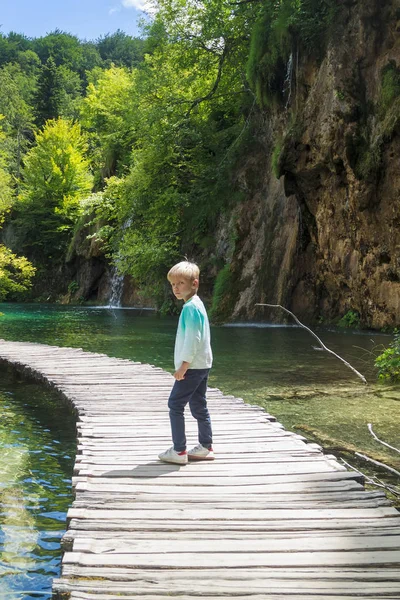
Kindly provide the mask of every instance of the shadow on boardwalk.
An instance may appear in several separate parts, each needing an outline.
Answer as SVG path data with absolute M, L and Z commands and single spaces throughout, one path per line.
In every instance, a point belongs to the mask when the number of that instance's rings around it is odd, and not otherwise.
M 151 479 L 165 476 L 173 472 L 179 472 L 181 468 L 181 465 L 165 464 L 154 461 L 141 465 L 139 465 L 130 470 L 115 469 L 115 470 L 105 472 L 103 476 L 106 478 L 114 478 Z

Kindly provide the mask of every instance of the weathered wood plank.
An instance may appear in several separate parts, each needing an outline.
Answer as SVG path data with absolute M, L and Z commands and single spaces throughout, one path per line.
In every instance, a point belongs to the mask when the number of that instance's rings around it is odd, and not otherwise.
M 379 583 L 380 585 L 387 580 L 393 583 L 400 582 L 400 570 L 392 567 L 375 566 L 370 568 L 354 566 L 328 566 L 292 567 L 277 569 L 273 567 L 247 567 L 235 569 L 222 568 L 217 565 L 212 569 L 202 569 L 198 568 L 190 569 L 163 570 L 151 569 L 129 569 L 122 567 L 93 567 L 93 571 L 86 567 L 73 564 L 65 564 L 63 571 L 69 576 L 74 577 L 78 573 L 89 577 L 91 572 L 95 577 L 100 577 L 100 573 L 106 573 L 109 578 L 115 581 L 120 580 L 121 586 L 130 585 L 130 582 L 143 579 L 156 583 L 165 581 L 172 585 L 174 581 L 180 584 L 186 585 L 193 581 L 206 581 L 215 580 L 231 582 L 244 582 L 258 580 L 266 582 L 274 586 L 275 582 L 292 581 L 301 586 L 303 582 L 307 584 L 316 580 L 328 582 L 330 586 L 346 582 L 351 585 L 362 582 Z M 121 580 L 121 574 L 124 574 L 125 581 Z M 107 585 L 107 581 L 102 582 L 98 582 Z
M 382 550 L 391 549 L 400 550 L 400 535 L 380 537 L 374 536 L 354 537 L 350 535 L 338 535 L 334 537 L 289 538 L 281 539 L 245 539 L 247 538 L 233 540 L 219 539 L 218 544 L 218 553 L 252 553 L 256 552 L 273 553 L 282 552 L 286 553 L 299 552 L 342 551 L 352 552 L 358 550 Z M 98 554 L 131 554 L 168 553 L 172 550 L 170 540 L 155 539 L 123 540 L 114 539 L 100 542 L 98 539 L 88 538 L 75 540 L 72 552 Z M 193 539 L 174 540 L 173 547 L 173 552 L 177 554 L 182 553 L 208 553 L 215 545 L 215 539 L 204 535 L 201 540 Z
M 126 519 L 130 521 L 155 519 L 178 520 L 184 515 L 185 520 L 204 521 L 211 520 L 230 521 L 272 521 L 293 520 L 298 521 L 316 519 L 328 519 L 359 520 L 380 517 L 398 517 L 397 511 L 391 507 L 379 507 L 372 509 L 349 508 L 345 509 L 328 507 L 316 509 L 301 509 L 297 507 L 290 509 L 271 509 L 267 510 L 259 508 L 256 510 L 243 508 L 242 510 L 215 507 L 211 510 L 206 508 L 194 507 L 166 509 L 157 505 L 151 509 L 119 510 L 70 508 L 68 512 L 68 518 L 82 519 L 115 520 L 121 520 Z
M 101 521 L 97 519 L 71 519 L 69 524 L 72 528 L 86 532 L 101 530 L 111 530 L 115 532 L 126 531 L 196 531 L 200 532 L 213 531 L 264 531 L 268 532 L 277 531 L 308 531 L 335 530 L 339 531 L 348 530 L 357 530 L 361 527 L 366 528 L 381 528 L 385 526 L 390 530 L 400 525 L 397 517 L 383 519 L 378 517 L 370 519 L 364 519 L 360 522 L 356 522 L 352 519 L 329 519 L 275 520 L 267 523 L 261 520 L 256 521 L 246 520 L 235 521 L 231 520 L 225 520 L 219 521 L 214 519 L 206 520 L 188 520 L 183 518 L 176 520 L 155 519 L 130 521 L 126 519 L 112 519 Z
M 169 553 L 160 553 L 154 552 L 150 554 L 141 553 L 119 554 L 98 554 L 66 552 L 63 559 L 64 564 L 73 563 L 86 566 L 121 566 L 137 568 L 155 567 L 160 568 L 199 568 L 212 569 L 216 564 L 220 567 L 238 568 L 264 566 L 274 567 L 319 566 L 363 565 L 375 567 L 382 565 L 400 566 L 400 553 L 390 550 L 386 551 L 368 550 L 361 552 L 307 552 L 285 553 L 262 552 L 246 553 L 238 552 L 220 553 L 211 551 L 199 554 L 193 553 L 175 553 L 172 548 Z

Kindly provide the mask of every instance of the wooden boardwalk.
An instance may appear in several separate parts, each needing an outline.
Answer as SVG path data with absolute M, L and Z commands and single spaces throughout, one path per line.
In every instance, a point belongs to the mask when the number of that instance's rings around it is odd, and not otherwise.
M 52 385 L 75 407 L 78 417 L 78 451 L 73 482 L 76 498 L 68 514 L 68 529 L 63 541 L 65 550 L 61 577 L 53 582 L 53 598 L 87 600 L 195 598 L 250 600 L 295 600 L 400 599 L 400 515 L 379 491 L 364 491 L 360 475 L 345 470 L 332 456 L 325 456 L 315 444 L 307 444 L 302 437 L 287 431 L 263 410 L 212 388 L 209 393 L 217 459 L 212 463 L 196 463 L 181 467 L 159 463 L 157 454 L 171 445 L 166 401 L 174 378 L 159 368 L 74 349 L 26 343 L 0 341 L 0 360 L 13 364 L 20 370 Z M 193 446 L 197 441 L 194 421 L 187 415 L 188 438 Z

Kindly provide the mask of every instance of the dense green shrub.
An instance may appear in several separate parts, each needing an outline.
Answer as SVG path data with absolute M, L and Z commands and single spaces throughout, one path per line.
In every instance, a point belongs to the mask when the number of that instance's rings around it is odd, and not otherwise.
M 226 313 L 227 306 L 229 302 L 230 293 L 232 285 L 232 273 L 230 264 L 226 264 L 218 274 L 214 286 L 211 310 L 210 311 L 210 318 L 216 321 L 222 319 Z
M 283 141 L 279 140 L 274 147 L 271 157 L 271 161 L 272 171 L 276 178 L 279 179 L 281 175 L 279 165 L 279 160 L 281 155 L 282 149 L 282 142 Z
M 395 333 L 393 342 L 375 359 L 375 366 L 378 370 L 378 378 L 382 381 L 400 382 L 400 333 Z
M 18 256 L 1 243 L 0 248 L 0 301 L 9 300 L 20 300 L 22 295 L 31 287 L 33 278 L 36 271 L 35 267 L 23 256 Z
M 350 328 L 356 328 L 360 326 L 360 316 L 358 312 L 354 310 L 350 310 L 339 320 L 338 325 L 339 327 Z
M 400 70 L 397 66 L 395 61 L 391 60 L 382 70 L 381 75 L 381 89 L 379 107 L 379 112 L 382 119 L 395 99 L 400 96 Z

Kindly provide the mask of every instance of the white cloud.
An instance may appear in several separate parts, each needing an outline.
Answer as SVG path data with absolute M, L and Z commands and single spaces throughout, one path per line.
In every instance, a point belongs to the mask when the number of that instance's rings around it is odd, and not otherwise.
M 110 8 L 110 9 L 108 14 L 111 15 L 117 12 L 120 12 L 121 8 L 119 7 L 114 7 Z
M 135 8 L 135 9 L 143 11 L 145 9 L 146 5 L 146 0 L 122 0 L 122 5 L 126 8 Z
M 122 5 L 126 8 L 134 8 L 145 13 L 149 16 L 153 16 L 157 13 L 158 9 L 157 4 L 157 0 L 122 0 Z

